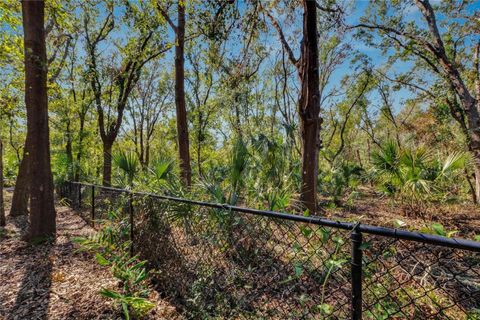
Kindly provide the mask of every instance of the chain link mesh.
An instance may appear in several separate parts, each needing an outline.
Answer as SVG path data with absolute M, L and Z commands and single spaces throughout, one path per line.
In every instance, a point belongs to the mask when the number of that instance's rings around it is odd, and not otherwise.
M 95 186 L 94 201 L 96 222 L 113 217 L 126 219 L 132 213 L 134 223 L 132 237 L 136 254 L 148 261 L 151 268 L 155 269 L 153 282 L 159 292 L 174 305 L 187 318 L 254 319 L 349 319 L 352 313 L 351 231 L 274 217 L 235 212 L 189 203 L 181 203 L 138 194 L 128 195 L 122 191 L 103 190 Z M 363 254 L 362 273 L 362 310 L 364 319 L 480 319 L 480 253 L 363 233 L 363 242 L 360 248 Z M 85 216 L 91 209 L 91 187 L 72 186 L 60 189 L 73 207 L 80 191 L 82 200 L 77 208 Z M 128 201 L 132 201 L 133 212 L 129 212 Z

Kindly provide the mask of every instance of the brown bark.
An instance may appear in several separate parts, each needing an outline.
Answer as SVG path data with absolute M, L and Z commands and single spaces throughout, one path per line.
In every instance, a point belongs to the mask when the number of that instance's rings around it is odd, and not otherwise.
M 315 1 L 303 0 L 303 6 L 304 10 L 303 19 L 303 30 L 302 53 L 299 70 L 301 82 L 301 89 L 299 101 L 299 111 L 301 122 L 302 148 L 302 186 L 301 188 L 302 200 L 306 208 L 313 214 L 317 212 L 316 200 L 318 168 L 318 152 L 321 147 L 321 143 L 319 135 L 320 131 L 321 119 L 319 116 L 320 109 L 319 76 L 319 67 L 318 46 L 317 27 L 316 6 Z
M 178 0 L 177 11 L 177 24 L 176 26 L 168 14 L 158 2 L 157 9 L 174 31 L 176 37 L 175 56 L 175 98 L 177 125 L 177 134 L 181 173 L 181 177 L 185 185 L 190 186 L 191 184 L 191 170 L 189 146 L 189 138 L 185 97 L 185 73 L 184 69 L 185 59 L 184 49 L 185 41 L 185 23 L 186 25 L 185 4 Z
M 29 178 L 28 153 L 24 148 L 23 158 L 21 160 L 15 184 L 10 212 L 10 216 L 14 217 L 28 214 L 29 187 L 28 176 Z
M 184 67 L 185 59 L 184 55 L 185 33 L 185 6 L 179 2 L 178 7 L 178 25 L 176 29 L 175 65 L 175 98 L 177 121 L 178 144 L 180 161 L 181 175 L 182 179 L 187 186 L 191 186 L 191 171 L 189 147 L 189 138 L 185 97 L 185 74 Z
M 67 122 L 66 127 L 66 137 L 67 135 L 65 149 L 67 157 L 68 166 L 67 171 L 68 180 L 71 181 L 74 179 L 75 164 L 74 163 L 73 158 L 72 137 L 72 133 L 70 127 L 70 119 L 67 118 L 66 121 Z
M 0 227 L 1 227 L 5 226 L 6 222 L 5 215 L 4 203 L 3 190 L 3 182 L 4 178 L 3 173 L 3 148 L 2 139 L 0 136 Z
M 302 174 L 301 197 L 303 203 L 306 209 L 312 214 L 316 214 L 317 208 L 316 196 L 317 192 L 318 162 L 318 154 L 321 147 L 320 134 L 321 124 L 322 120 L 319 115 L 320 111 L 319 70 L 319 56 L 317 30 L 316 1 L 302 0 L 303 10 L 303 35 L 300 59 L 296 59 L 292 50 L 288 44 L 285 36 L 279 24 L 269 12 L 265 11 L 272 24 L 277 31 L 283 47 L 290 61 L 297 69 L 301 84 L 301 88 L 298 106 L 298 111 L 300 118 L 300 124 L 302 143 Z
M 27 134 L 26 143 L 28 154 L 30 201 L 30 222 L 28 236 L 30 240 L 44 239 L 55 235 L 56 229 L 56 214 L 54 206 L 53 187 L 53 180 L 50 162 L 49 128 L 48 123 L 47 74 L 47 65 L 44 20 L 44 1 L 22 1 L 22 8 L 24 35 L 25 59 L 25 102 L 27 110 Z
M 83 148 L 84 130 L 86 111 L 85 112 L 81 112 L 79 113 L 80 121 L 79 136 L 78 141 L 78 150 L 76 156 L 76 161 L 75 165 L 74 176 L 73 177 L 74 181 L 80 181 L 81 173 L 81 163 L 83 152 Z
M 108 141 L 104 141 L 103 146 L 103 182 L 102 182 L 104 186 L 111 186 L 112 164 L 112 148 L 113 142 Z

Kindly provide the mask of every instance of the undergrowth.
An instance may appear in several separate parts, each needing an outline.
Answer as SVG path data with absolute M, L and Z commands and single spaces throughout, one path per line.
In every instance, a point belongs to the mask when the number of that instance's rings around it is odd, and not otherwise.
M 128 240 L 128 226 L 114 212 L 110 212 L 110 218 L 103 228 L 95 234 L 87 238 L 75 238 L 73 241 L 80 245 L 80 250 L 91 253 L 99 265 L 104 266 L 109 266 L 112 274 L 119 281 L 120 285 L 118 289 L 105 288 L 101 288 L 99 293 L 103 296 L 113 300 L 121 307 L 124 315 L 127 320 L 133 318 L 141 318 L 154 308 L 155 304 L 148 300 L 150 290 L 148 284 L 148 271 L 145 266 L 146 261 L 141 261 L 137 255 L 131 257 L 129 249 L 132 243 Z

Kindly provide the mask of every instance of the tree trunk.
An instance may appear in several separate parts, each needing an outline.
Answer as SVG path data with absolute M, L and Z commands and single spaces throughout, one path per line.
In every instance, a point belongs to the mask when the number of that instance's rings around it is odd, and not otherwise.
M 47 83 L 47 66 L 44 21 L 44 1 L 22 1 L 22 8 L 24 35 L 25 73 L 25 101 L 27 112 L 27 137 L 26 142 L 28 155 L 30 200 L 30 221 L 28 237 L 31 241 L 55 236 L 56 228 L 56 214 L 54 205 L 53 186 L 53 179 L 51 170 L 49 137 Z
M 74 181 L 80 181 L 81 169 L 81 161 L 83 153 L 83 147 L 84 131 L 85 119 L 86 113 L 81 113 L 80 116 L 80 126 L 79 130 L 78 151 L 76 155 L 76 161 L 74 173 Z
M 3 146 L 1 136 L 0 139 L 0 227 L 1 227 L 5 226 L 6 222 L 5 215 L 4 203 L 3 192 L 3 182 L 4 178 L 3 173 Z
M 66 131 L 67 139 L 65 147 L 68 165 L 67 172 L 68 180 L 71 181 L 74 179 L 75 171 L 75 164 L 73 159 L 72 142 L 72 133 L 70 127 L 70 121 L 71 120 L 67 119 L 67 124 Z
M 185 5 L 179 2 L 178 7 L 178 24 L 176 32 L 175 63 L 175 98 L 177 122 L 178 145 L 180 162 L 181 174 L 182 179 L 185 185 L 190 186 L 191 184 L 191 170 L 189 148 L 189 139 L 187 117 L 185 98 L 185 91 L 184 84 L 185 80 L 184 67 L 184 51 L 185 29 Z
M 473 97 L 469 96 L 463 98 L 458 94 L 456 95 L 459 96 L 462 107 L 466 112 L 469 131 L 467 134 L 468 148 L 471 153 L 473 158 L 473 162 L 475 177 L 475 198 L 476 202 L 480 201 L 480 128 L 480 118 L 477 101 Z
M 303 32 L 302 55 L 300 69 L 301 89 L 299 101 L 299 111 L 301 122 L 302 150 L 302 185 L 301 189 L 302 201 L 305 207 L 309 210 L 311 214 L 315 214 L 317 209 L 316 202 L 318 167 L 318 155 L 321 144 L 319 135 L 320 131 L 321 120 L 319 116 L 320 109 L 319 96 L 319 78 L 318 55 L 316 5 L 315 1 L 303 0 L 304 13 L 303 18 Z
M 14 217 L 28 214 L 29 187 L 29 183 L 28 179 L 29 175 L 29 167 L 28 163 L 29 155 L 25 146 L 23 154 L 23 158 L 21 159 L 19 168 L 15 184 L 12 200 L 10 212 L 10 216 Z
M 198 173 L 200 178 L 204 177 L 203 176 L 201 158 L 201 146 L 203 138 L 203 129 L 202 131 L 203 125 L 203 121 L 202 112 L 200 111 L 199 110 L 198 115 L 197 142 L 197 159 Z M 200 103 L 197 104 L 200 106 Z
M 145 151 L 145 169 L 149 169 L 148 168 L 150 161 L 150 142 L 148 139 L 146 144 Z
M 201 156 L 201 139 L 198 139 L 197 144 L 197 161 L 199 177 L 203 177 L 202 167 Z
M 108 141 L 104 141 L 103 144 L 103 182 L 102 182 L 104 186 L 111 186 L 112 164 L 112 148 L 113 142 Z
M 480 200 L 480 149 L 476 148 L 478 149 L 473 149 L 473 160 L 474 164 L 475 180 L 475 196 L 472 196 L 473 202 L 474 200 L 478 204 Z
M 475 178 L 475 174 L 469 175 L 467 168 L 464 168 L 464 175 L 467 182 L 469 186 L 470 193 L 472 198 L 472 202 L 473 204 L 477 204 L 477 196 L 475 187 L 472 182 L 471 179 L 472 176 L 474 180 Z

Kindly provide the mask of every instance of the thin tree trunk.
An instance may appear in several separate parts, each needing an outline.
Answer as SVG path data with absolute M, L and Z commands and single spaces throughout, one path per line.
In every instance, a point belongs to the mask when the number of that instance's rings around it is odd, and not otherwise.
M 76 155 L 76 160 L 74 174 L 74 181 L 80 181 L 81 165 L 81 161 L 83 153 L 83 143 L 85 116 L 81 116 L 80 119 L 79 137 L 78 146 L 78 151 Z
M 139 133 L 140 146 L 139 161 L 142 167 L 142 169 L 145 169 L 146 167 L 145 153 L 144 138 L 144 124 L 142 120 L 141 123 Z
M 28 214 L 29 187 L 29 183 L 28 179 L 29 175 L 28 154 L 26 147 L 24 149 L 23 156 L 21 160 L 15 184 L 12 200 L 10 212 L 10 216 L 14 217 Z
M 53 179 L 51 170 L 49 137 L 47 83 L 47 67 L 44 22 L 44 1 L 22 1 L 22 8 L 24 35 L 25 73 L 25 101 L 27 112 L 27 136 L 26 143 L 28 151 L 30 202 L 30 222 L 28 236 L 30 240 L 44 239 L 55 235 L 56 229 L 56 214 L 54 205 L 53 186 Z
M 473 157 L 473 162 L 475 177 L 475 196 L 477 203 L 477 205 L 480 200 L 480 130 L 478 129 L 480 126 L 480 117 L 478 109 L 477 110 L 478 105 L 477 101 L 473 98 L 469 99 L 462 99 L 460 96 L 460 102 L 462 106 L 467 112 L 468 127 L 471 128 L 470 133 L 467 137 L 468 139 L 468 147 Z
M 202 113 L 200 110 L 198 113 L 198 119 L 197 138 L 197 161 L 199 177 L 203 177 L 202 167 L 201 160 L 201 146 L 203 137 L 202 136 L 202 124 L 203 120 Z
M 201 156 L 201 139 L 198 139 L 197 152 L 197 157 L 198 169 L 199 177 L 203 177 L 202 167 Z
M 477 197 L 476 190 L 471 180 L 470 181 L 471 176 L 469 174 L 467 169 L 465 167 L 464 172 L 465 178 L 469 186 L 469 188 L 472 199 L 473 204 L 477 204 Z M 475 180 L 475 174 L 472 174 L 472 176 Z
M 3 171 L 3 146 L 1 136 L 0 138 L 0 227 L 1 227 L 5 226 L 6 222 L 5 215 L 4 203 L 3 190 L 4 185 L 3 180 L 4 180 Z
M 177 121 L 178 144 L 180 161 L 181 175 L 182 179 L 187 186 L 191 186 L 191 170 L 189 148 L 189 139 L 187 117 L 185 98 L 185 91 L 184 84 L 185 80 L 184 63 L 185 19 L 185 5 L 179 2 L 178 7 L 178 24 L 176 32 L 176 40 L 177 44 L 175 48 L 175 98 Z
M 301 191 L 303 203 L 310 213 L 315 214 L 317 210 L 316 200 L 318 168 L 318 153 L 321 146 L 320 137 L 319 138 L 321 120 L 319 116 L 320 109 L 319 96 L 320 98 L 319 87 L 318 48 L 317 31 L 316 5 L 315 1 L 303 0 L 304 13 L 303 20 L 303 32 L 302 55 L 300 68 L 301 90 L 299 101 L 299 111 L 301 122 L 302 150 L 302 184 Z
M 65 149 L 67 157 L 68 166 L 67 170 L 68 180 L 72 181 L 74 178 L 75 166 L 73 158 L 72 143 L 72 133 L 70 129 L 70 121 L 68 118 L 67 123 L 66 131 L 67 139 Z
M 148 168 L 150 161 L 150 142 L 148 139 L 146 144 L 145 151 L 145 169 L 149 169 Z
M 104 141 L 103 146 L 103 185 L 106 186 L 111 186 L 112 164 L 112 147 L 113 143 L 108 141 Z
M 478 148 L 474 149 L 473 150 L 473 160 L 474 164 L 475 180 L 475 197 L 471 197 L 476 201 L 477 205 L 479 200 L 480 202 L 480 151 Z

